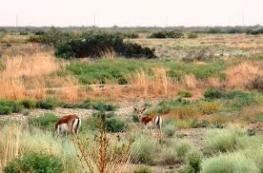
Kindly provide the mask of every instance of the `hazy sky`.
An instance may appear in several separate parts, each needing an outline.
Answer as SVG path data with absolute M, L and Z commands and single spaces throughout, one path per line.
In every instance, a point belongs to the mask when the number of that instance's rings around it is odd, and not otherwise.
M 98 26 L 111 26 L 115 25 L 122 26 L 174 26 L 183 25 L 187 26 L 206 25 L 241 25 L 243 24 L 248 25 L 263 24 L 263 0 L 0 0 L 0 26 L 16 26 L 16 16 L 18 16 L 18 22 L 19 26 L 31 25 L 36 26 L 47 26 L 51 25 L 56 26 L 71 26 L 94 25 L 94 23 Z

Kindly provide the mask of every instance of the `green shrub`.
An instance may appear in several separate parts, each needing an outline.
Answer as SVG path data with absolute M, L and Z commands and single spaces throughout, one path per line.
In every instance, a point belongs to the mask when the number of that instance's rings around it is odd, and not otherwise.
M 201 169 L 202 155 L 202 153 L 196 150 L 193 150 L 189 152 L 186 157 L 188 169 L 191 170 L 191 173 L 199 173 Z
M 36 103 L 37 104 L 35 100 L 29 99 L 24 99 L 26 100 L 22 100 L 21 103 L 24 107 L 28 109 L 32 109 L 36 107 Z
M 161 155 L 159 157 L 161 160 L 160 161 L 162 165 L 174 165 L 179 163 L 183 161 L 179 159 L 181 158 L 178 158 L 176 151 L 174 148 L 165 148 L 164 150 L 163 148 Z
M 257 168 L 256 164 L 250 159 L 241 154 L 235 154 L 230 153 L 232 154 L 227 154 L 221 155 L 205 160 L 202 164 L 202 169 L 201 173 L 260 173 L 260 172 L 259 168 Z
M 191 148 L 191 146 L 188 142 L 184 141 L 180 141 L 176 144 L 175 148 L 177 155 L 180 159 L 185 159 L 185 158 L 187 154 L 190 150 Z
M 210 154 L 212 154 L 220 152 L 228 152 L 238 150 L 241 145 L 239 142 L 239 138 L 240 138 L 246 134 L 245 132 L 241 132 L 233 130 L 229 130 L 227 129 L 225 130 L 213 130 L 209 132 L 205 140 L 204 152 Z
M 12 109 L 8 106 L 4 105 L 0 105 L 0 115 L 4 115 L 11 114 L 12 113 Z
M 41 154 L 37 154 L 33 153 L 31 154 L 27 154 L 22 157 L 23 158 L 12 160 L 14 161 L 9 162 L 5 168 L 4 169 L 4 173 L 10 173 L 27 172 L 42 173 L 40 172 L 47 173 L 61 173 L 63 170 L 62 161 L 57 158 L 57 157 L 49 155 Z
M 141 166 L 137 168 L 136 168 L 134 172 L 135 173 L 152 173 L 152 171 L 150 167 L 145 166 Z
M 51 98 L 47 98 L 44 100 L 39 101 L 36 103 L 36 107 L 43 109 L 53 109 L 61 104 L 61 102 L 55 98 L 49 97 Z
M 23 105 L 16 101 L 8 100 L 0 100 L 0 114 L 4 114 L 17 113 L 22 112 L 23 108 L 24 108 Z
M 116 54 L 120 56 L 131 57 L 135 57 L 139 58 L 142 57 L 151 58 L 155 58 L 154 49 L 149 49 L 151 48 L 145 47 L 145 48 L 138 44 L 132 43 L 124 43 L 123 38 L 115 34 L 101 33 L 89 33 L 87 34 L 83 34 L 80 38 L 74 39 L 56 44 L 56 51 L 55 53 L 57 57 L 65 58 L 78 57 L 76 58 L 91 57 L 99 57 L 103 56 L 105 52 L 109 50 L 113 50 Z
M 173 123 L 169 123 L 167 124 L 163 127 L 163 131 L 166 136 L 171 137 L 174 135 L 176 129 L 176 125 Z
M 161 32 L 156 32 L 151 34 L 149 37 L 150 38 L 180 38 L 184 36 L 185 35 L 181 32 L 171 31 L 159 31 Z
M 141 163 L 152 164 L 154 160 L 155 157 L 154 156 L 158 150 L 159 149 L 157 140 L 150 137 L 148 136 L 142 135 L 138 137 L 137 137 L 134 143 L 132 144 L 131 149 L 131 161 L 134 163 Z
M 224 92 L 220 90 L 216 89 L 211 89 L 213 88 L 206 90 L 204 94 L 204 97 L 207 99 L 219 99 L 224 97 Z
M 57 116 L 52 113 L 46 113 L 38 117 L 30 117 L 28 121 L 29 125 L 31 126 L 35 126 L 40 128 L 44 128 L 45 130 L 45 128 L 50 129 L 50 130 L 55 128 L 55 123 L 57 122 L 58 118 Z
M 125 132 L 127 129 L 127 125 L 124 120 L 121 119 L 116 117 L 111 117 L 113 118 L 107 118 L 106 121 L 106 127 L 107 131 L 112 132 Z

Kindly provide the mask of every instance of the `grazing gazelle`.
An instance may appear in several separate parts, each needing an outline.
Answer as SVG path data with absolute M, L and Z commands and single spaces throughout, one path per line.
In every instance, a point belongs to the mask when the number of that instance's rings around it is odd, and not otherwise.
M 157 115 L 158 116 L 143 116 L 143 114 L 146 109 L 145 107 L 141 109 L 139 109 L 135 107 L 134 110 L 138 115 L 139 122 L 145 125 L 146 127 L 148 124 L 152 124 L 153 126 L 158 128 L 159 130 L 159 132 L 161 132 L 161 128 L 162 120 L 161 116 Z
M 66 115 L 68 116 L 63 116 L 63 117 L 59 119 L 55 125 L 55 128 L 57 135 L 72 134 L 77 134 L 79 131 L 81 124 L 81 120 L 78 116 L 74 115 Z

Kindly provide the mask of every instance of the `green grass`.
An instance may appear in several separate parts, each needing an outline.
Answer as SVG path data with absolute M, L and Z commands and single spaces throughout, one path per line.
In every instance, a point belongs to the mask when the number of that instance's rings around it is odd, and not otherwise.
M 143 69 L 149 77 L 153 75 L 152 68 L 155 67 L 163 67 L 168 69 L 168 76 L 175 80 L 181 80 L 185 74 L 191 74 L 195 75 L 199 79 L 205 79 L 211 76 L 216 76 L 224 79 L 223 71 L 226 65 L 225 65 L 224 61 L 214 61 L 203 64 L 187 63 L 179 61 L 153 60 L 149 60 L 127 59 L 120 58 L 112 60 L 103 59 L 89 63 L 85 63 L 76 61 L 70 64 L 63 70 L 59 72 L 59 75 L 73 74 L 78 78 L 81 83 L 86 84 L 101 83 L 103 84 L 109 81 L 113 81 L 122 84 L 126 84 L 128 81 L 130 76 Z
M 58 118 L 57 116 L 52 113 L 44 113 L 46 114 L 41 115 L 38 117 L 30 117 L 28 121 L 28 122 L 30 126 L 34 126 L 39 128 L 44 129 L 54 130 L 55 128 L 55 123 L 57 122 Z
M 241 154 L 234 154 L 230 153 L 232 154 L 220 155 L 213 158 L 210 158 L 206 160 L 202 163 L 202 169 L 201 173 L 260 173 L 260 171 L 253 160 L 250 159 Z

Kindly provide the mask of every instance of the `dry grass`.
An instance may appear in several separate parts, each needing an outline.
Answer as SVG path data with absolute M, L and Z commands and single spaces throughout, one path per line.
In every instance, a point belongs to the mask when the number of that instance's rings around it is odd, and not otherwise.
M 0 97 L 10 99 L 21 99 L 27 97 L 27 95 L 32 95 L 32 91 L 30 94 L 29 90 L 35 89 L 34 93 L 34 97 L 41 98 L 45 96 L 44 90 L 45 86 L 44 76 L 57 71 L 59 67 L 54 58 L 48 54 L 39 53 L 41 54 L 32 55 L 31 57 L 17 56 L 19 57 L 6 57 L 1 61 L 4 66 L 4 70 L 0 72 L 0 80 L 2 85 L 0 87 Z
M 257 62 L 253 62 L 245 61 L 247 62 L 243 62 L 235 66 L 230 67 L 226 70 L 227 82 L 226 86 L 230 88 L 232 88 L 245 89 L 253 79 L 255 79 L 258 75 L 263 74 L 263 68 L 262 70 L 263 63 L 259 61 Z
M 1 135 L 0 142 L 0 172 L 1 172 L 8 162 L 14 159 L 14 158 L 18 158 L 21 154 L 21 144 L 20 146 L 21 140 L 21 127 L 16 125 L 13 125 L 8 128 L 2 129 L 0 132 L 0 137 Z

